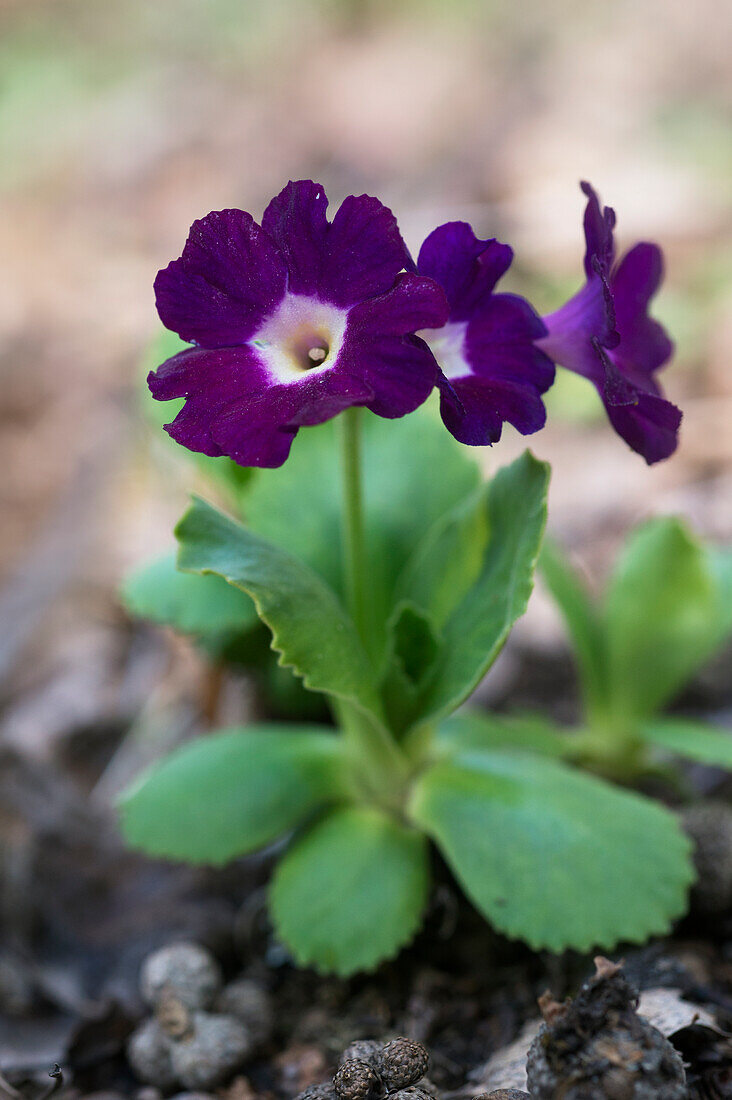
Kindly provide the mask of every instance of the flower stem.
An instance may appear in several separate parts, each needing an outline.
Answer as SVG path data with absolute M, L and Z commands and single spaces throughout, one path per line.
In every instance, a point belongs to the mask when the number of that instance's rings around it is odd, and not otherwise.
M 363 513 L 361 464 L 361 409 L 354 407 L 344 411 L 340 418 L 344 513 L 343 536 L 345 585 L 349 609 L 360 637 L 365 642 L 367 611 L 367 586 Z

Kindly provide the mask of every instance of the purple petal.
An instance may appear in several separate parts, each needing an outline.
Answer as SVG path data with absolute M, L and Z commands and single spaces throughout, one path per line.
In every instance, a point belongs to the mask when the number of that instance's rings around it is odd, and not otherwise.
M 657 385 L 650 375 L 644 376 L 639 384 L 634 383 L 614 362 L 616 353 L 608 353 L 596 342 L 596 351 L 605 373 L 604 383 L 597 386 L 610 421 L 616 431 L 632 449 L 643 456 L 649 464 L 665 459 L 676 449 L 682 415 L 679 409 L 663 398 Z
M 285 460 L 294 432 L 290 431 L 288 440 L 272 434 L 277 430 L 271 416 L 263 414 L 262 407 L 269 413 L 269 404 L 262 396 L 270 385 L 268 374 L 252 349 L 246 346 L 226 349 L 189 349 L 168 360 L 149 376 L 148 383 L 153 396 L 160 400 L 185 397 L 186 403 L 173 422 L 165 427 L 171 437 L 191 450 L 213 456 L 227 454 L 243 465 L 279 465 Z M 251 420 L 237 413 L 237 406 L 259 402 L 259 417 Z M 268 433 L 273 437 L 267 445 L 264 437 Z M 224 422 L 225 430 L 219 431 L 219 422 Z M 260 425 L 266 422 L 268 426 L 265 432 Z M 281 462 L 274 460 L 282 454 Z
M 273 419 L 268 393 L 259 393 L 242 399 L 222 408 L 212 423 L 212 432 L 222 452 L 242 466 L 266 468 L 280 467 L 287 459 L 297 428 L 283 426 Z
M 649 374 L 659 369 L 672 355 L 674 346 L 662 326 L 648 315 L 647 309 L 663 278 L 663 258 L 660 248 L 654 244 L 643 242 L 637 244 L 623 257 L 611 280 L 618 329 L 621 335 L 620 343 L 614 352 L 614 357 L 623 371 L 632 377 L 638 373 Z
M 163 401 L 199 394 L 215 395 L 223 400 L 229 395 L 236 395 L 250 388 L 265 385 L 267 381 L 267 374 L 256 356 L 248 346 L 223 349 L 206 349 L 192 348 L 184 350 L 161 364 L 147 379 L 150 390 L 155 399 Z
M 465 356 L 474 374 L 496 382 L 506 382 L 512 385 L 524 385 L 538 394 L 546 392 L 554 381 L 555 371 L 551 359 L 535 345 L 535 341 L 547 332 L 544 324 L 527 301 L 517 295 L 505 294 L 493 294 L 489 301 L 468 325 L 465 342 Z
M 263 225 L 284 254 L 289 272 L 289 289 L 294 293 L 316 296 L 340 306 L 346 306 L 383 293 L 390 288 L 399 272 L 410 265 L 410 257 L 399 232 L 395 216 L 379 200 L 365 195 L 347 197 L 329 224 L 326 217 L 327 199 L 322 187 L 310 181 L 291 182 L 268 206 L 263 217 Z
M 172 422 L 164 425 L 165 430 L 176 442 L 192 451 L 212 457 L 219 457 L 224 453 L 221 448 L 214 440 L 211 434 L 211 403 L 207 398 L 199 395 L 189 398 Z
M 262 226 L 276 243 L 285 260 L 289 274 L 289 290 L 293 293 L 314 296 L 319 290 L 321 267 L 329 226 L 326 215 L 328 200 L 322 186 L 308 180 L 289 183 L 267 206 L 262 219 Z
M 363 330 L 348 332 L 333 374 L 358 380 L 371 391 L 368 398 L 350 403 L 364 405 L 376 414 L 389 419 L 399 418 L 413 411 L 425 401 L 435 385 L 437 370 L 434 358 L 426 344 L 415 336 L 402 336 L 379 332 L 370 333 Z
M 588 279 L 600 271 L 608 276 L 614 257 L 614 243 L 613 232 L 616 223 L 615 212 L 611 207 L 605 207 L 601 209 L 598 196 L 589 183 L 583 181 L 580 185 L 588 200 L 585 210 L 583 222 L 586 246 L 584 261 L 585 273 Z
M 437 369 L 433 356 L 425 343 L 412 335 L 417 329 L 443 326 L 447 318 L 448 307 L 444 292 L 437 284 L 423 277 L 405 273 L 399 277 L 393 288 L 387 293 L 356 306 L 350 311 L 345 341 L 333 374 L 357 380 L 370 391 L 368 397 L 351 403 L 364 405 L 376 414 L 386 418 L 397 418 L 412 412 L 425 401 L 435 384 Z
M 467 320 L 488 297 L 511 263 L 513 256 L 512 249 L 494 239 L 482 241 L 476 237 L 470 225 L 464 222 L 451 222 L 438 227 L 427 237 L 419 253 L 418 264 L 419 272 L 432 278 L 444 287 L 451 308 L 450 319 L 454 321 Z
M 608 321 L 603 284 L 597 276 L 593 276 L 578 293 L 571 298 L 557 311 L 543 318 L 548 336 L 538 339 L 537 344 L 554 362 L 587 378 L 599 385 L 603 383 L 604 373 L 593 345 L 593 340 L 597 340 L 605 346 L 608 333 Z
M 399 276 L 393 287 L 386 294 L 368 300 L 353 307 L 348 313 L 348 331 L 353 334 L 372 335 L 401 335 L 412 334 L 422 329 L 440 328 L 448 321 L 449 307 L 443 289 L 431 279 L 408 273 Z
M 453 380 L 446 385 L 439 380 L 441 416 L 446 427 L 460 442 L 473 446 L 489 445 L 500 440 L 503 423 L 509 421 L 522 435 L 531 434 L 544 426 L 546 413 L 543 403 L 537 393 L 523 386 L 514 385 L 508 382 L 495 382 L 473 375 Z
M 272 240 L 253 220 L 250 215 L 238 210 L 213 211 L 193 224 L 181 257 L 159 272 L 155 282 L 156 305 L 163 324 L 186 340 L 208 348 L 216 348 L 241 344 L 253 334 L 263 319 L 283 297 L 286 285 L 286 267 Z
M 346 409 L 356 405 L 365 405 L 373 396 L 373 391 L 367 379 L 350 374 L 340 366 L 311 377 L 305 376 L 296 382 L 272 388 L 267 399 L 276 410 L 277 421 L 291 427 L 314 426 L 334 417 Z
M 365 299 L 385 293 L 393 284 L 398 274 L 408 265 L 409 257 L 392 212 L 377 199 L 364 195 L 347 197 L 337 211 L 330 228 L 321 271 L 320 292 L 322 297 L 341 306 L 349 306 Z
M 678 443 L 678 433 L 682 418 L 682 413 L 676 406 L 659 396 L 639 391 L 637 403 L 633 405 L 612 406 L 606 405 L 607 414 L 615 430 L 634 451 L 642 455 L 649 465 L 669 457 L 675 450 Z
M 435 385 L 437 369 L 433 356 L 424 342 L 412 335 L 416 330 L 441 327 L 446 321 L 449 308 L 442 288 L 430 279 L 404 272 L 389 292 L 353 307 L 350 311 L 345 341 L 334 373 L 343 373 L 352 378 L 358 378 L 372 390 L 369 399 L 355 403 L 363 404 L 378 415 L 388 418 L 397 418 L 411 412 L 424 402 Z

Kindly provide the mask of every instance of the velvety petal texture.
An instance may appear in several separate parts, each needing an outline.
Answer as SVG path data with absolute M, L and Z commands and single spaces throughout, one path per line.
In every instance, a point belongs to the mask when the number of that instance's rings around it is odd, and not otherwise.
M 534 341 L 546 335 L 546 327 L 528 302 L 516 295 L 493 292 L 513 260 L 512 248 L 495 240 L 479 240 L 466 222 L 452 222 L 436 228 L 425 241 L 418 256 L 418 273 L 428 276 L 443 287 L 450 308 L 445 325 L 418 332 L 429 346 L 439 368 L 437 383 L 440 391 L 442 419 L 450 432 L 461 442 L 474 446 L 494 443 L 500 438 L 504 422 L 510 422 L 521 434 L 530 434 L 544 426 L 546 415 L 541 396 L 554 381 L 554 365 Z
M 635 245 L 616 265 L 613 232 L 616 218 L 611 208 L 601 208 L 598 197 L 588 183 L 581 184 L 588 199 L 584 216 L 586 250 L 584 264 L 586 283 L 561 309 L 543 319 L 549 334 L 537 343 L 556 363 L 588 378 L 597 388 L 614 429 L 632 449 L 643 456 L 649 464 L 668 457 L 676 449 L 682 413 L 663 397 L 654 374 L 670 359 L 674 346 L 662 326 L 648 315 L 649 305 L 663 278 L 662 252 L 656 245 L 643 242 Z
M 193 225 L 181 257 L 159 273 L 155 285 L 157 307 L 164 324 L 195 345 L 162 364 L 148 379 L 152 395 L 161 401 L 185 397 L 185 406 L 166 430 L 183 446 L 212 456 L 227 455 L 243 466 L 280 466 L 285 460 L 299 427 L 321 423 L 353 405 L 365 406 L 383 417 L 400 417 L 420 406 L 435 385 L 437 368 L 426 344 L 414 336 L 417 330 L 442 327 L 450 311 L 444 291 L 434 280 L 415 274 L 392 212 L 369 196 L 348 197 L 329 223 L 325 190 L 311 180 L 291 183 L 267 206 L 261 227 L 246 213 L 235 210 L 215 211 Z
M 284 260 L 270 238 L 254 221 L 249 214 L 236 210 L 215 211 L 193 224 L 181 256 L 159 272 L 154 285 L 157 309 L 163 324 L 186 341 L 212 348 L 241 343 L 250 338 L 264 318 L 283 297 L 287 282 L 287 271 Z

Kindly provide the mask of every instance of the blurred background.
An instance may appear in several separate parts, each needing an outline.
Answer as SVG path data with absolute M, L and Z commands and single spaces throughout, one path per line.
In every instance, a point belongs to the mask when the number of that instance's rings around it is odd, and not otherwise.
M 664 244 L 669 273 L 655 310 L 677 340 L 678 353 L 664 380 L 670 397 L 686 410 L 679 453 L 651 470 L 612 434 L 589 385 L 566 375 L 551 397 L 550 427 L 532 441 L 536 453 L 554 463 L 551 526 L 600 573 L 623 530 L 650 511 L 681 511 L 707 536 L 732 539 L 732 257 L 731 8 L 720 0 L 619 0 L 611 5 L 568 0 L 514 4 L 490 0 L 267 0 L 0 0 L 0 454 L 3 535 L 0 550 L 0 671 L 5 699 L 4 740 L 43 753 L 53 729 L 122 707 L 118 662 L 128 658 L 116 587 L 127 566 L 165 544 L 191 484 L 190 466 L 174 476 L 151 448 L 138 409 L 146 347 L 158 328 L 151 287 L 156 271 L 179 253 L 192 220 L 217 207 L 240 206 L 257 214 L 288 178 L 317 177 L 336 205 L 346 193 L 374 192 L 395 209 L 412 248 L 442 219 L 468 218 L 480 234 L 510 240 L 518 257 L 508 280 L 546 313 L 580 283 L 582 178 L 588 178 L 618 211 L 621 246 L 644 236 Z M 487 467 L 506 460 L 524 444 L 509 430 L 500 446 L 484 456 Z M 537 599 L 523 633 L 556 640 Z
M 118 852 L 109 810 L 112 795 L 141 761 L 124 747 L 156 727 L 159 747 L 199 724 L 206 699 L 223 692 L 188 644 L 128 619 L 116 598 L 120 579 L 133 563 L 166 546 L 194 479 L 193 468 L 144 425 L 139 406 L 148 346 L 158 330 L 151 287 L 156 271 L 180 253 L 190 222 L 213 209 L 237 205 L 257 215 L 289 178 L 314 177 L 324 184 L 335 207 L 347 193 L 375 193 L 393 208 L 413 249 L 436 223 L 457 217 L 470 220 L 479 234 L 509 240 L 517 255 L 506 286 L 527 293 L 541 313 L 556 307 L 581 282 L 581 179 L 589 179 L 618 213 L 621 247 L 646 237 L 663 243 L 669 272 L 655 310 L 677 340 L 677 357 L 664 377 L 668 394 L 685 412 L 679 453 L 651 470 L 613 435 L 589 386 L 567 377 L 552 392 L 550 426 L 530 442 L 536 453 L 554 463 L 550 526 L 595 579 L 602 576 L 629 526 L 654 512 L 682 512 L 705 537 L 732 541 L 732 69 L 732 6 L 722 0 L 623 0 L 602 4 L 576 0 L 404 0 L 0 0 L 0 454 L 2 513 L 0 559 L 0 925 L 22 945 L 34 920 L 43 928 L 57 1001 L 79 996 L 78 968 L 69 979 L 69 944 L 80 944 L 81 969 L 105 955 L 119 963 L 126 937 L 139 954 L 143 907 L 158 935 L 162 914 L 181 913 L 179 876 L 170 906 L 158 878 Z M 557 621 L 539 592 L 484 689 L 488 700 L 519 696 L 541 679 L 566 692 L 567 661 Z M 7 1041 L 6 1050 L 30 1043 L 35 1057 L 59 1058 L 48 1021 Z M 488 469 L 508 460 L 526 444 L 509 430 L 500 445 L 483 456 Z M 218 699 L 222 721 L 242 715 L 242 685 Z

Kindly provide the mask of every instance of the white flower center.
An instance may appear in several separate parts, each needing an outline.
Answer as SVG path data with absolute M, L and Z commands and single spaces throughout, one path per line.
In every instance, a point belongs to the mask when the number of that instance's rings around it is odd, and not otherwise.
M 334 365 L 343 343 L 348 317 L 347 312 L 335 306 L 307 296 L 287 294 L 274 313 L 269 316 L 250 342 L 275 378 L 283 383 L 301 379 L 305 373 L 314 374 L 322 373 Z
M 467 322 L 451 322 L 438 329 L 427 329 L 421 330 L 417 333 L 429 346 L 444 374 L 449 378 L 458 378 L 470 373 L 470 367 L 465 357 L 464 347 L 467 328 Z

